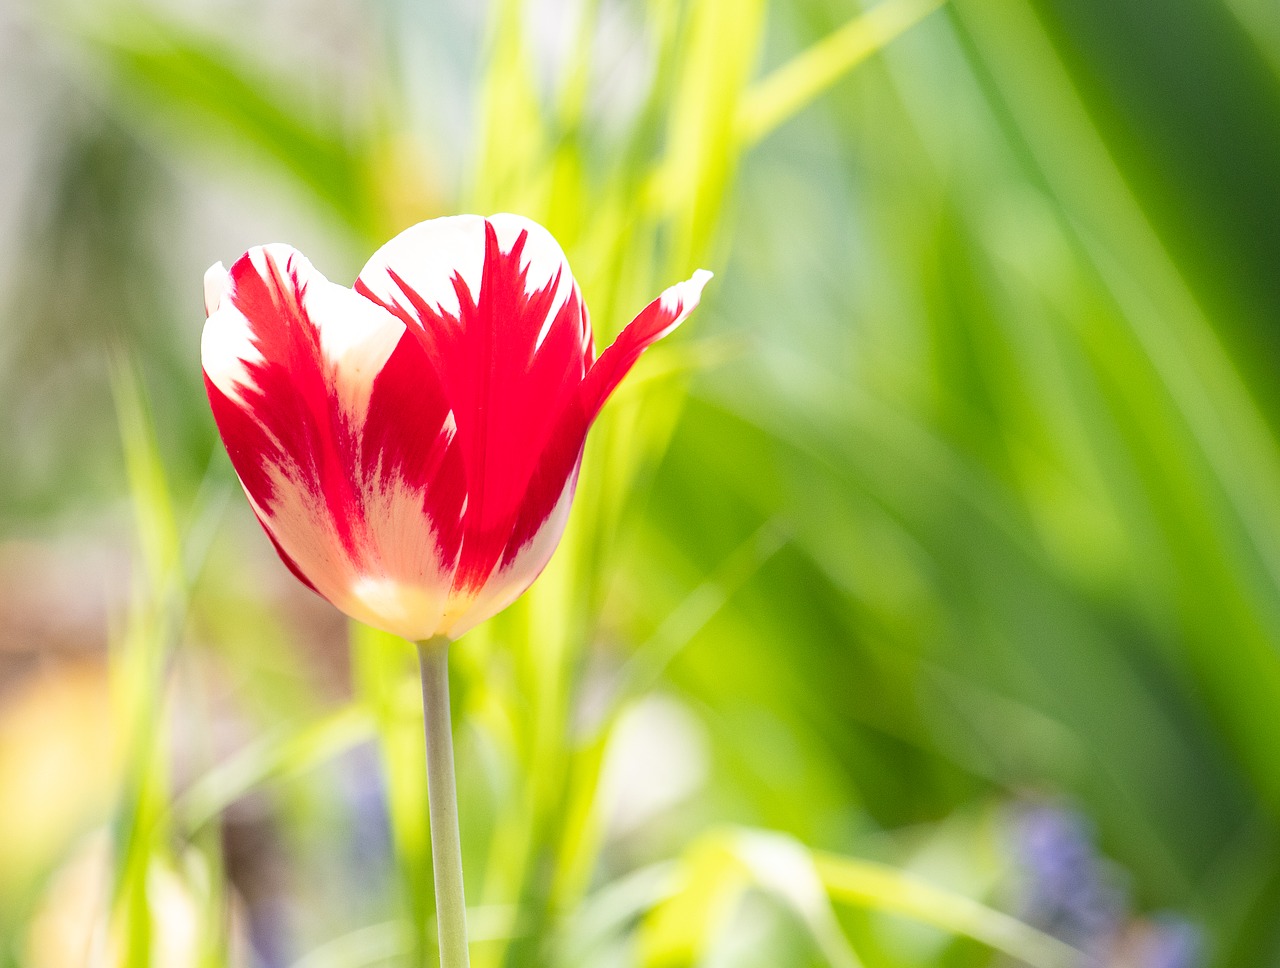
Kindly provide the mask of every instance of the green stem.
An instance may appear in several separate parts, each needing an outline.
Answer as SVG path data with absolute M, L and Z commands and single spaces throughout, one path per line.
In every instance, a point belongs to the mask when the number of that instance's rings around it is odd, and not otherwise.
M 425 727 L 432 854 L 441 968 L 469 968 L 463 876 L 452 741 L 448 676 L 448 639 L 438 636 L 418 644 L 421 672 Z

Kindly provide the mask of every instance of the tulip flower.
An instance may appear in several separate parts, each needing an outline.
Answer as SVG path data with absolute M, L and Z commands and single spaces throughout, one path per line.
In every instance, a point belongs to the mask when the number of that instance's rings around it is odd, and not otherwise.
M 421 222 L 390 241 L 373 256 L 350 289 L 330 282 L 297 250 L 279 243 L 250 249 L 227 272 L 219 263 L 208 271 L 202 354 L 207 392 L 217 424 L 251 506 L 284 562 L 298 578 L 351 617 L 413 641 L 458 636 L 514 602 L 545 567 L 565 528 L 588 429 L 608 397 L 647 346 L 673 330 L 694 309 L 709 273 L 700 271 L 650 304 L 597 359 L 586 307 L 559 245 L 544 228 L 517 215 L 463 216 Z
M 297 250 L 279 243 L 251 248 L 227 270 L 217 263 L 205 276 L 206 312 L 201 352 L 207 392 L 219 431 L 250 504 L 280 557 L 295 576 L 350 617 L 421 644 L 437 889 L 445 965 L 466 964 L 465 935 L 446 938 L 446 922 L 462 918 L 445 651 L 441 646 L 513 603 L 544 569 L 565 528 L 589 428 L 612 392 L 648 346 L 672 331 L 694 310 L 710 273 L 701 270 L 654 299 L 597 358 L 587 311 L 564 254 L 547 230 L 521 216 L 462 216 L 425 221 L 403 232 L 375 253 L 350 289 L 330 282 Z

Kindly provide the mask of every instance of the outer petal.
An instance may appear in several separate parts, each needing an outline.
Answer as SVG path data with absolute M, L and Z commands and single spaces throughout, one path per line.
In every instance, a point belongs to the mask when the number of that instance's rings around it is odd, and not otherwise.
M 714 274 L 701 268 L 689 279 L 668 288 L 633 320 L 592 366 L 583 383 L 581 392 L 588 422 L 592 421 L 613 391 L 647 348 L 676 329 L 698 306 L 702 290 Z
M 548 520 L 564 482 L 574 477 L 581 460 L 587 432 L 608 397 L 649 345 L 671 332 L 697 307 L 703 287 L 713 274 L 699 269 L 691 279 L 668 288 L 630 323 L 594 363 L 572 398 L 559 414 L 555 429 L 549 437 L 532 476 L 526 499 L 514 527 L 506 565 L 511 562 L 511 552 L 532 544 L 544 522 Z
M 304 581 L 345 612 L 378 627 L 412 638 L 428 637 L 438 630 L 446 604 L 460 537 L 459 522 L 465 491 L 452 416 L 422 346 L 398 319 L 348 289 L 328 283 L 298 251 L 278 244 L 249 250 L 224 277 L 215 266 L 205 278 L 209 315 L 202 342 L 206 387 L 227 450 L 254 509 L 286 564 Z
M 592 358 L 590 327 L 581 296 L 560 247 L 545 229 L 514 214 L 490 217 L 460 216 L 421 223 L 395 238 L 376 253 L 357 279 L 356 290 L 395 314 L 415 333 L 438 371 L 457 420 L 457 439 L 465 459 L 468 495 L 461 555 L 454 585 L 453 616 L 470 609 L 498 566 L 514 554 L 513 529 L 531 489 L 544 486 L 534 474 L 561 412 L 574 400 Z M 544 496 L 548 516 L 566 490 L 567 474 Z
M 598 360 L 559 413 L 530 478 L 503 555 L 474 601 L 450 627 L 456 636 L 510 604 L 531 584 L 548 562 L 564 530 L 582 458 L 587 432 L 608 396 L 649 345 L 674 330 L 696 308 L 703 287 L 712 274 L 700 269 L 691 279 L 668 289 L 629 324 Z

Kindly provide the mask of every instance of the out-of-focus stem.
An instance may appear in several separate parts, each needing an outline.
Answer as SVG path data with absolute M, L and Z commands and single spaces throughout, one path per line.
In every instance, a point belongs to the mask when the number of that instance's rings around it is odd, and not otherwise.
M 448 638 L 437 637 L 418 644 L 424 711 L 432 853 L 441 968 L 469 968 L 463 876 L 451 727 L 448 675 Z

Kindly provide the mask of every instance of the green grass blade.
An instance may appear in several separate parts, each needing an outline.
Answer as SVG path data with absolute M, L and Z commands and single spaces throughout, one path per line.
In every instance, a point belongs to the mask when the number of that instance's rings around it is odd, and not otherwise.
M 906 916 L 956 934 L 972 938 L 990 947 L 1019 959 L 1034 968 L 1073 968 L 1081 963 L 1082 953 L 1016 919 L 963 896 L 924 883 L 886 865 L 818 853 L 814 857 L 814 864 L 825 888 L 835 903 L 865 907 Z
M 753 85 L 745 92 L 738 110 L 737 123 L 738 136 L 745 147 L 755 144 L 820 96 L 847 73 L 943 5 L 947 0 L 885 0 L 871 10 L 856 17 Z

